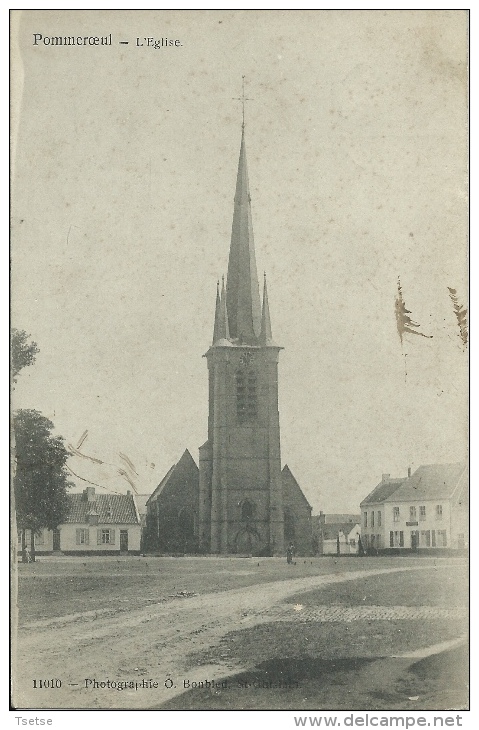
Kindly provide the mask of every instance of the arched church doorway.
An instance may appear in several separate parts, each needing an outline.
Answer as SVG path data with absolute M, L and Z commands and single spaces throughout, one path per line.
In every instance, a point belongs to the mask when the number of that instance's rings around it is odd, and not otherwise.
M 235 552 L 239 554 L 248 554 L 257 555 L 260 548 L 260 537 L 258 531 L 248 526 L 238 532 L 235 538 Z

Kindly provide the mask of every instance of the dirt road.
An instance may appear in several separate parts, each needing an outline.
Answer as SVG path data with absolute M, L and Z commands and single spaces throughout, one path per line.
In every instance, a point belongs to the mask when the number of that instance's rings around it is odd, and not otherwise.
M 218 679 L 248 668 L 235 662 L 234 658 L 225 658 L 224 664 L 204 665 L 193 669 L 185 667 L 185 656 L 206 648 L 230 631 L 272 620 L 271 609 L 289 596 L 325 585 L 386 573 L 423 570 L 425 566 L 352 571 L 338 574 L 277 581 L 216 593 L 180 598 L 122 613 L 102 612 L 95 616 L 88 612 L 71 617 L 60 617 L 54 620 L 33 622 L 19 630 L 17 675 L 19 679 L 15 699 L 16 708 L 43 708 L 142 709 L 159 706 L 187 689 L 183 683 Z M 40 681 L 59 680 L 56 687 L 40 687 Z M 119 684 L 135 682 L 135 688 L 116 689 Z M 280 608 L 293 614 L 295 607 L 291 604 Z

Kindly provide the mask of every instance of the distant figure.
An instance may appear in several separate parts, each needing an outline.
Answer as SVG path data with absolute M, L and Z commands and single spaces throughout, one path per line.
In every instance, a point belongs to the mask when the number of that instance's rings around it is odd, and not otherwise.
M 27 563 L 31 563 L 32 561 L 30 550 L 29 550 L 27 546 L 25 549 L 25 562 Z
M 295 548 L 293 542 L 290 542 L 288 546 L 286 556 L 287 554 L 287 563 L 290 564 L 293 562 L 294 552 L 295 554 Z

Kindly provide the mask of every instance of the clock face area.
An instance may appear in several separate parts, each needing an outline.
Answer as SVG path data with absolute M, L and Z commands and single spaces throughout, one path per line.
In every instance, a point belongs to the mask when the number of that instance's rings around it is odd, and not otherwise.
M 247 351 L 243 353 L 242 354 L 239 361 L 240 368 L 241 367 L 242 367 L 246 368 L 255 364 L 255 357 L 253 353 L 248 351 Z

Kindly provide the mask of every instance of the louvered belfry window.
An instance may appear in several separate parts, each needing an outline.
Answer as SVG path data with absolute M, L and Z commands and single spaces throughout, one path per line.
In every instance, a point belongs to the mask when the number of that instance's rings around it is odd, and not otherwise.
M 257 378 L 254 370 L 238 370 L 236 374 L 237 417 L 240 423 L 247 423 L 256 419 L 258 402 L 257 399 Z

